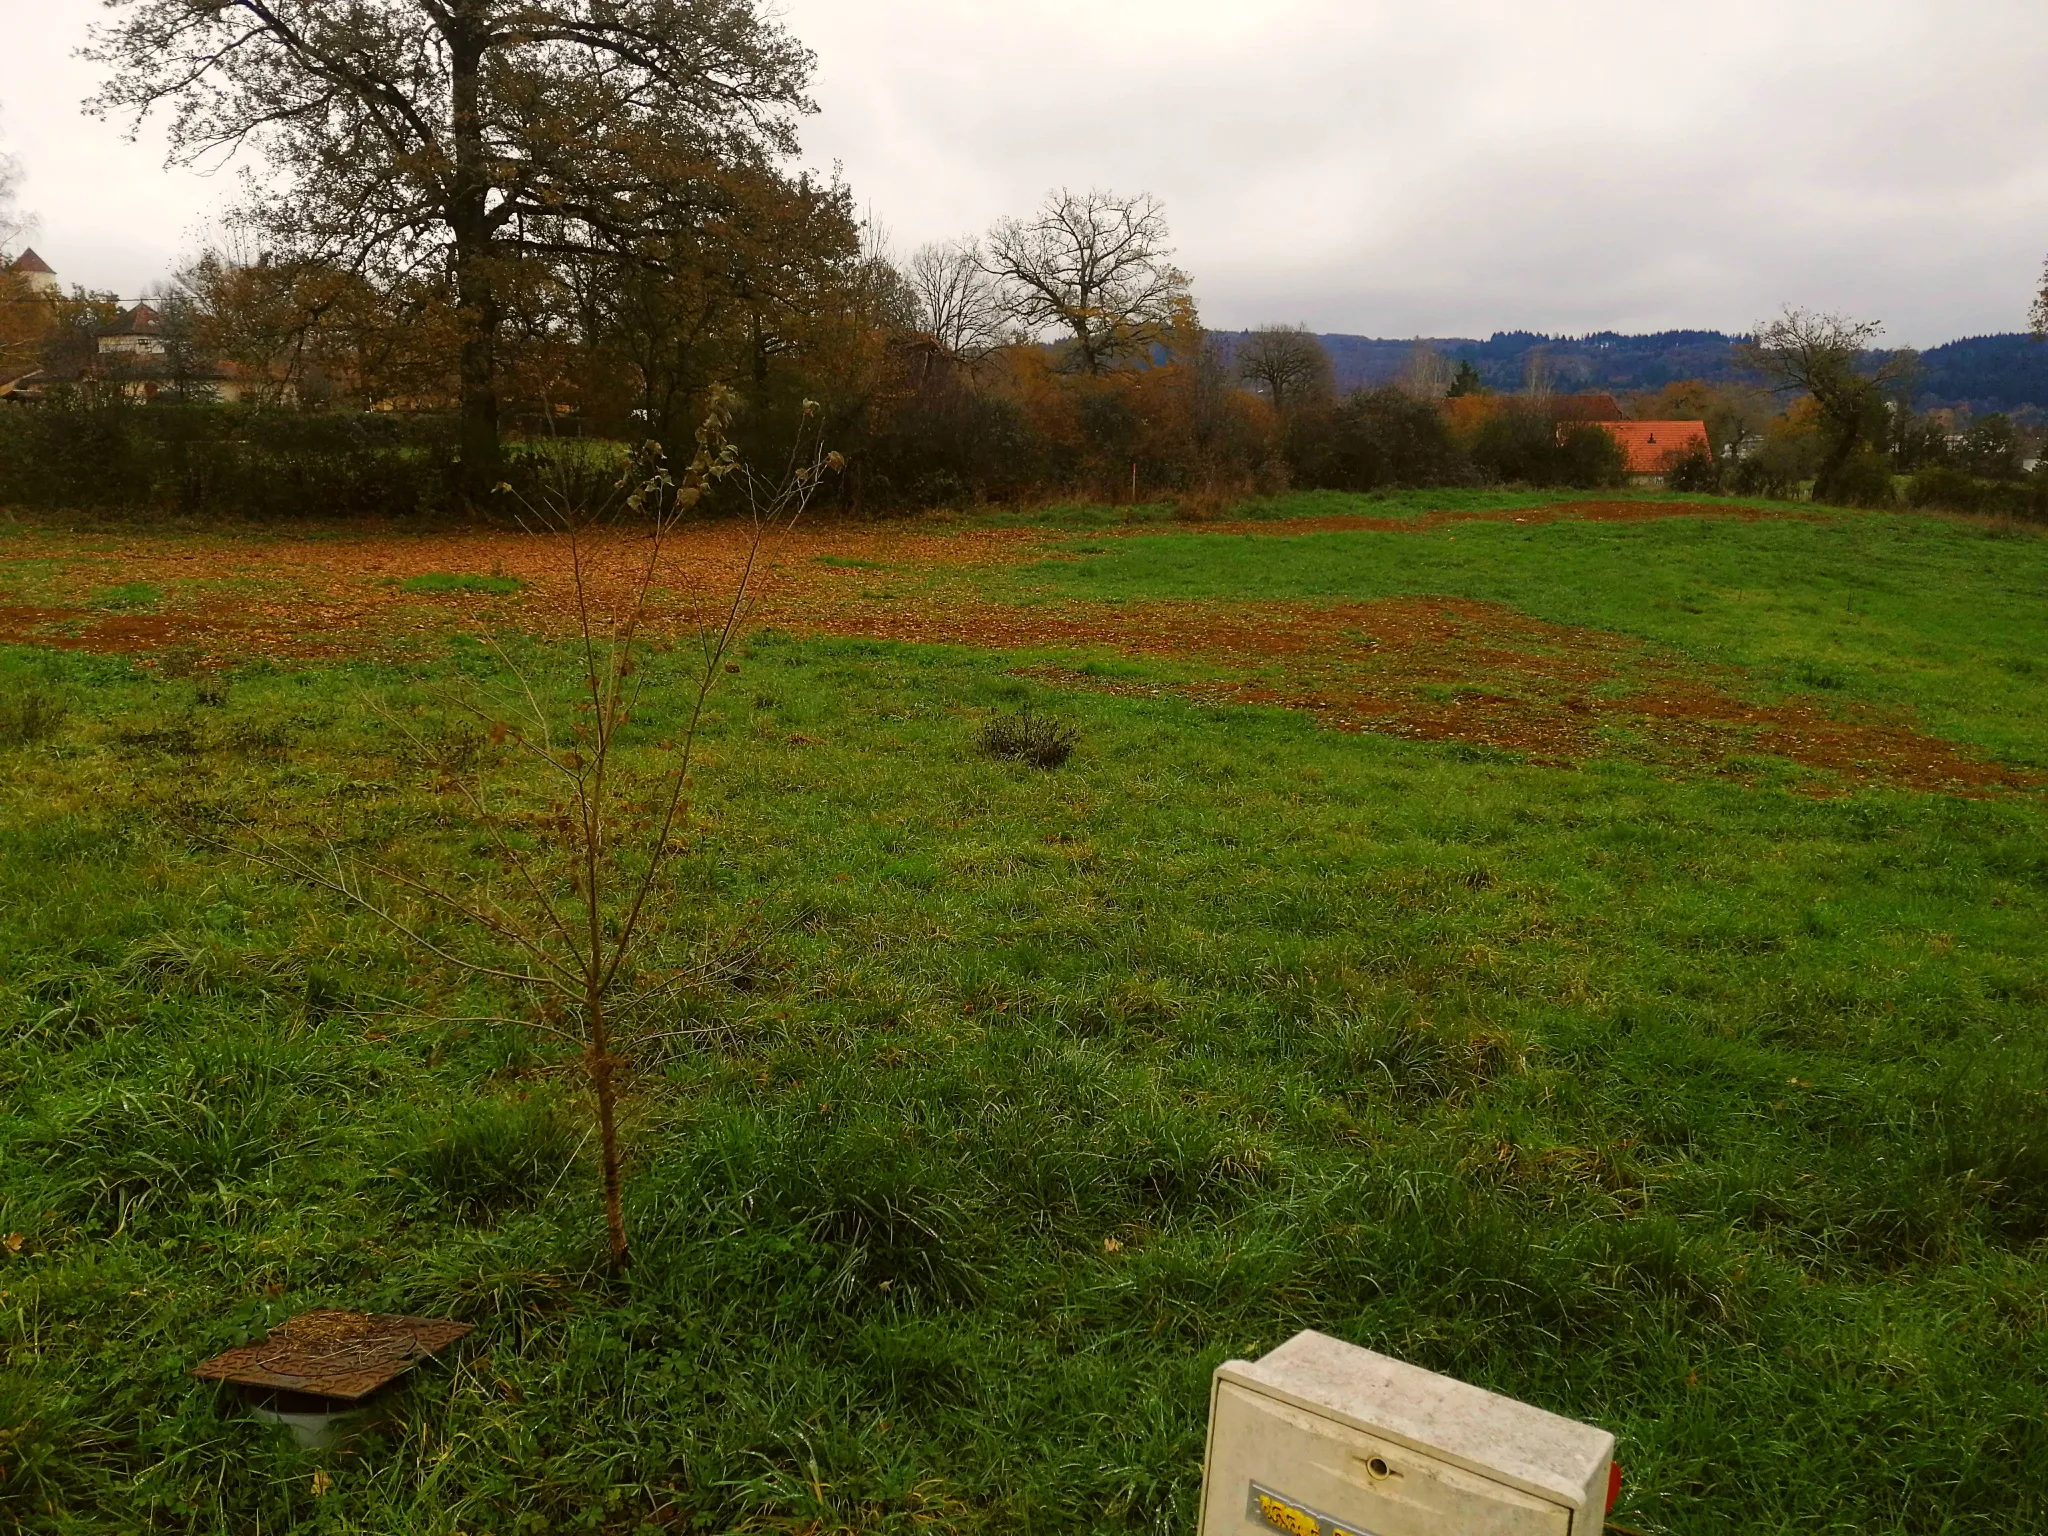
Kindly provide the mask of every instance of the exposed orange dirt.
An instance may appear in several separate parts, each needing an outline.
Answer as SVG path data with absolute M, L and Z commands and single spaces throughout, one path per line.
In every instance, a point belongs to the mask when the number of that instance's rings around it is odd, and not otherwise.
M 1624 635 L 1545 623 L 1496 604 L 1432 597 L 1327 605 L 1182 601 L 1013 605 L 988 601 L 967 580 L 972 569 L 1042 557 L 1045 529 L 942 529 L 906 523 L 878 527 L 815 526 L 779 538 L 768 557 L 749 623 L 815 633 L 1002 649 L 1106 652 L 1187 664 L 1194 681 L 1121 685 L 1047 657 L 1019 669 L 1070 685 L 1302 709 L 1329 727 L 1473 744 L 1560 765 L 1626 756 L 1686 773 L 1755 772 L 1766 757 L 1817 770 L 1816 791 L 1865 783 L 1965 794 L 2038 787 L 2039 779 L 1984 760 L 1878 712 L 1798 698 L 1765 705 L 1742 700 L 1742 675 L 1681 664 Z M 415 653 L 451 630 L 565 632 L 573 625 L 574 591 L 566 540 L 495 530 L 432 535 L 198 540 L 142 535 L 44 537 L 0 552 L 0 641 L 142 655 L 176 651 L 201 662 Z M 1500 512 L 1132 526 L 1117 533 L 1196 532 L 1273 535 L 1346 530 L 1412 532 L 1457 521 L 1637 520 L 1696 515 L 1770 516 L 1752 509 L 1649 502 L 1584 501 Z M 657 623 L 679 630 L 721 608 L 747 557 L 742 529 L 706 524 L 677 535 L 661 563 Z M 517 595 L 406 593 L 400 583 L 417 574 L 491 572 L 526 583 Z M 165 599 L 155 613 L 109 612 L 94 606 L 92 592 L 111 582 L 158 585 Z M 612 566 L 645 555 L 645 541 L 621 541 Z
M 1546 623 L 1497 604 L 1440 596 L 1328 605 L 1169 602 L 841 614 L 813 624 L 831 632 L 925 642 L 1035 649 L 1081 647 L 1201 664 L 1240 675 L 1168 686 L 1107 681 L 1075 668 L 1047 664 L 1019 669 L 1051 681 L 1118 692 L 1176 693 L 1220 703 L 1265 704 L 1307 711 L 1332 728 L 1482 745 L 1562 766 L 1600 757 L 1632 757 L 1689 773 L 1754 771 L 1757 758 L 1778 758 L 1831 775 L 1816 791 L 1868 782 L 1952 794 L 2035 787 L 2042 782 L 1860 707 L 1832 711 L 1804 698 L 1754 705 L 1722 686 L 1743 680 L 1734 668 L 1711 680 L 1623 635 Z

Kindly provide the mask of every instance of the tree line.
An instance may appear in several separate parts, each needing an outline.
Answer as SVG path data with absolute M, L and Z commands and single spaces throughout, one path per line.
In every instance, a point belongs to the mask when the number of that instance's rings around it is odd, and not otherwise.
M 1398 385 L 1340 395 L 1321 345 L 1303 327 L 1265 326 L 1226 347 L 1203 328 L 1157 199 L 1092 189 L 1054 191 L 1035 212 L 897 258 L 859 217 L 848 185 L 790 170 L 815 60 L 754 0 L 118 0 L 91 53 L 107 72 L 98 111 L 167 114 L 174 154 L 195 164 L 260 151 L 228 251 L 195 260 L 157 302 L 167 398 L 206 396 L 210 373 L 228 366 L 254 399 L 298 411 L 368 409 L 445 426 L 335 429 L 335 441 L 436 440 L 452 497 L 486 503 L 530 443 L 566 436 L 685 442 L 713 390 L 735 393 L 734 437 L 749 446 L 783 440 L 810 403 L 851 466 L 834 491 L 842 503 L 877 507 L 1066 494 L 1203 501 L 1293 485 L 1354 489 L 1450 483 L 1619 484 L 1625 469 L 1613 439 L 1556 417 L 1538 350 L 1524 397 L 1447 415 L 1440 402 L 1483 392 L 1470 363 L 1454 368 L 1422 346 Z M 1908 354 L 1872 354 L 1873 327 L 1793 310 L 1759 328 L 1747 351 L 1762 387 L 1673 385 L 1637 409 L 1707 419 L 1714 453 L 1672 470 L 1683 486 L 1886 500 L 1898 475 L 1934 470 L 2017 483 L 2018 468 L 1904 409 Z M 90 380 L 96 337 L 116 316 L 110 296 L 76 293 L 53 302 L 6 304 L 0 350 Z M 152 443 L 165 428 L 129 424 L 129 438 Z

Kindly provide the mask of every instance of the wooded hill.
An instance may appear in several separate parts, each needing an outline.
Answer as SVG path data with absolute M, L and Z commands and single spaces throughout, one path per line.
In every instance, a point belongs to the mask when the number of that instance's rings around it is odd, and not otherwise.
M 1573 338 L 1521 331 L 1496 332 L 1487 339 L 1426 338 L 1450 362 L 1471 361 L 1488 388 L 1510 392 L 1526 386 L 1532 354 L 1542 351 L 1554 390 L 1653 391 L 1679 379 L 1731 382 L 1748 379 L 1733 351 L 1742 338 L 1715 331 L 1678 330 L 1642 335 L 1601 332 Z M 2022 417 L 2048 417 L 2048 346 L 2023 333 L 1958 339 L 1922 353 L 1914 401 L 1916 409 L 1965 408 L 1973 415 L 2001 412 Z M 1340 388 L 1381 385 L 1397 381 L 1414 353 L 1417 341 L 1324 333 L 1319 339 L 1331 355 Z M 1226 343 L 1244 333 L 1224 332 Z

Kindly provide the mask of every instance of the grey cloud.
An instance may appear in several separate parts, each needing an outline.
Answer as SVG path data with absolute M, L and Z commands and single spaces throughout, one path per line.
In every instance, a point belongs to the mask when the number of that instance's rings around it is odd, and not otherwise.
M 818 51 L 820 115 L 806 128 L 807 159 L 835 161 L 901 245 L 978 230 L 1062 184 L 1153 190 L 1167 202 L 1183 264 L 1212 323 L 1235 326 L 1277 318 L 1380 334 L 1746 325 L 1789 301 L 1883 318 L 1895 340 L 1920 344 L 2022 325 L 2048 236 L 2048 95 L 2039 90 L 2048 44 L 2036 7 L 2003 0 L 1730 0 L 1712 8 L 1673 0 L 1351 0 L 785 0 L 786 21 Z M 91 74 L 67 56 L 100 10 L 91 0 L 10 0 L 9 47 L 0 58 L 0 122 L 31 172 L 27 193 L 67 274 L 130 290 L 167 269 L 231 188 L 161 166 L 160 144 L 121 145 L 116 130 L 76 116 Z
M 2048 236 L 2048 173 L 2036 169 L 2048 107 L 2036 88 L 2048 42 L 2028 8 L 2002 3 L 1608 4 L 1123 4 L 1109 36 L 1091 40 L 1082 6 L 992 7 L 891 0 L 855 7 L 800 0 L 788 14 L 825 60 L 811 145 L 845 161 L 856 185 L 905 243 L 972 228 L 1064 181 L 1151 188 L 1165 198 L 1206 314 L 1224 326 L 1282 317 L 1382 334 L 1746 324 L 1790 301 L 1880 315 L 1896 340 L 1922 343 L 2020 325 Z

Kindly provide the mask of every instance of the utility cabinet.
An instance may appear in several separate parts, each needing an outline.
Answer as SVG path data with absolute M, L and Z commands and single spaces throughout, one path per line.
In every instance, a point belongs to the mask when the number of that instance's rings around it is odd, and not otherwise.
M 1611 1498 L 1612 1434 L 1317 1333 L 1303 1332 L 1255 1362 L 1227 1361 L 1213 1376 L 1199 1536 L 1540 1536 L 1599 1536 Z

